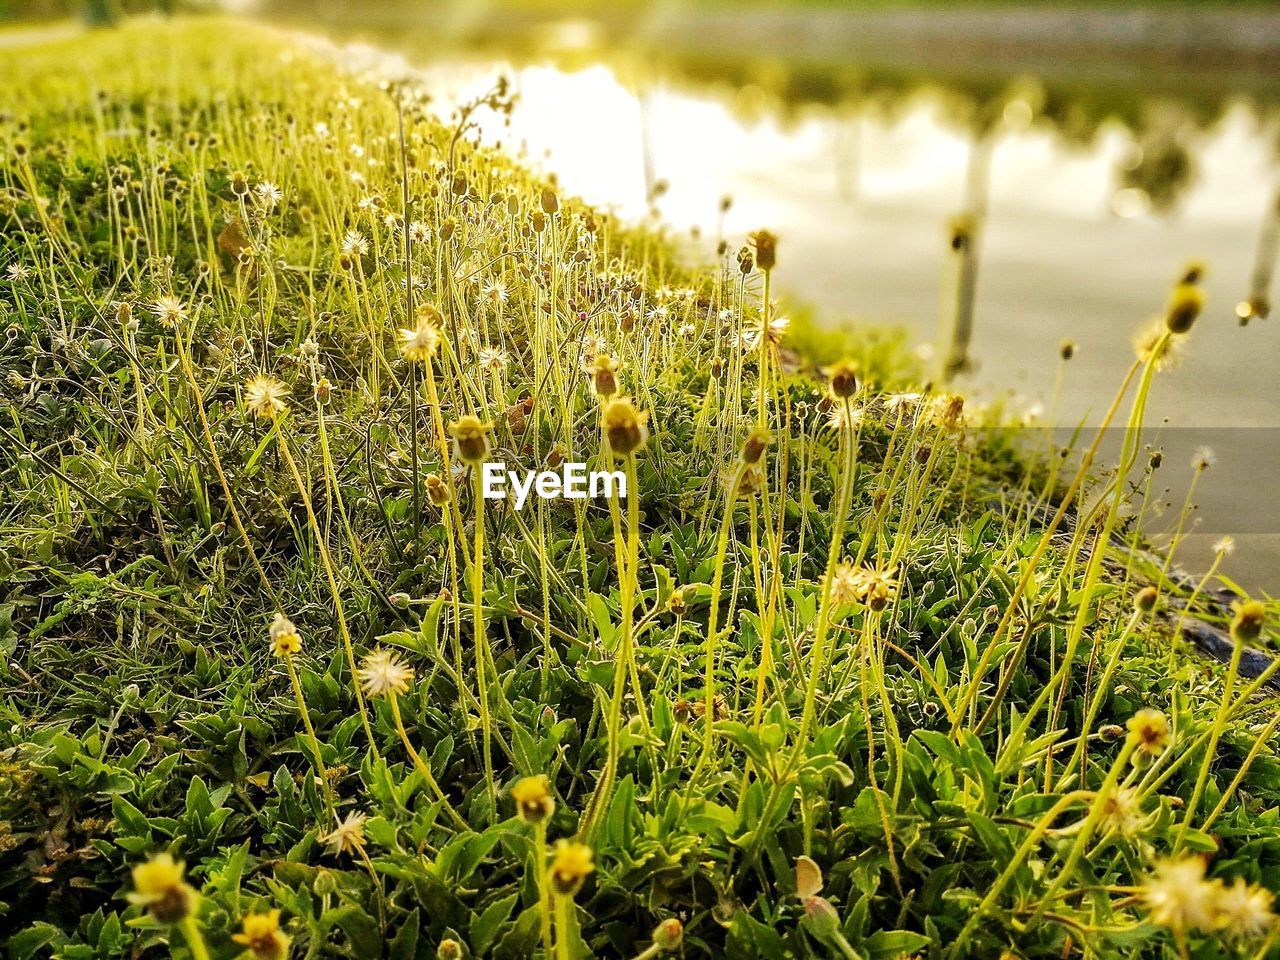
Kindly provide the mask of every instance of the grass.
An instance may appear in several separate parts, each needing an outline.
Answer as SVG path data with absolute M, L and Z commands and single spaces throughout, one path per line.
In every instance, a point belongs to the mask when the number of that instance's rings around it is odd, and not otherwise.
M 1182 279 L 1109 406 L 1126 439 L 1119 467 L 1103 470 L 1091 431 L 1068 458 L 1036 427 L 1011 444 L 1011 415 L 930 390 L 899 339 L 872 331 L 822 334 L 781 317 L 765 292 L 776 255 L 771 235 L 702 266 L 676 256 L 667 238 L 584 206 L 473 138 L 475 117 L 514 109 L 504 85 L 441 120 L 404 78 L 350 75 L 321 49 L 237 21 L 144 23 L 17 52 L 0 66 L 9 103 L 0 127 L 0 377 L 0 683 L 0 919 L 12 957 L 617 957 L 1263 957 L 1277 954 L 1271 899 L 1280 877 L 1275 691 L 1238 669 L 1245 645 L 1269 646 L 1266 603 L 1222 607 L 1216 582 L 1183 589 L 1169 574 L 1189 502 L 1160 555 L 1134 548 L 1130 522 L 1156 497 L 1159 458 L 1143 447 L 1149 388 L 1200 312 L 1196 271 Z M 515 505 L 479 499 L 478 465 L 491 458 L 527 467 L 569 459 L 625 472 L 629 496 Z M 1229 625 L 1237 656 L 1225 671 L 1186 654 L 1174 629 L 1184 616 Z

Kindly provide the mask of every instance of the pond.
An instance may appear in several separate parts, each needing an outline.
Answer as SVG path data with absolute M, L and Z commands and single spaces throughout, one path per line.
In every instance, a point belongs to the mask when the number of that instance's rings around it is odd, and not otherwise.
M 966 58 L 932 49 L 917 23 L 880 19 L 879 63 L 856 59 L 867 30 L 844 34 L 839 15 L 825 33 L 806 19 L 803 50 L 794 36 L 785 57 L 729 56 L 725 18 L 683 29 L 649 25 L 642 42 L 615 42 L 631 28 L 592 21 L 473 26 L 467 42 L 440 49 L 440 30 L 379 29 L 372 14 L 361 17 L 363 38 L 395 49 L 421 72 L 443 104 L 470 97 L 506 73 L 520 98 L 509 127 L 492 117 L 484 133 L 556 174 L 565 190 L 634 219 L 656 217 L 687 237 L 691 255 L 711 259 L 721 236 L 734 248 L 748 230 L 766 227 L 781 235 L 778 281 L 788 308 L 810 305 L 824 317 L 904 326 L 930 363 L 941 364 L 939 331 L 953 321 L 962 264 L 949 243 L 957 216 L 973 226 L 970 366 L 955 381 L 961 389 L 1068 425 L 1099 420 L 1132 358 L 1131 335 L 1161 309 L 1170 286 L 1192 259 L 1205 263 L 1208 306 L 1179 367 L 1159 375 L 1151 402 L 1147 440 L 1166 454 L 1152 491 L 1172 504 L 1149 521 L 1154 534 L 1170 529 L 1192 475 L 1192 451 L 1208 444 L 1218 460 L 1197 484 L 1195 527 L 1177 557 L 1191 571 L 1208 568 L 1215 541 L 1229 533 L 1237 545 L 1220 569 L 1247 589 L 1274 594 L 1280 585 L 1280 387 L 1280 340 L 1273 320 L 1246 315 L 1268 295 L 1276 254 L 1280 78 L 1269 70 L 1256 22 L 1213 21 L 1216 47 L 1202 50 L 1203 23 L 1140 44 L 1113 23 L 1091 24 L 1063 62 L 1052 47 L 1053 22 Z M 953 28 L 983 37 L 1009 26 L 982 20 Z M 748 36 L 772 37 L 799 22 L 781 21 Z M 351 37 L 354 22 L 327 22 L 339 37 Z M 1058 359 L 1064 339 L 1077 345 L 1069 364 Z M 1178 56 L 1160 55 L 1160 43 L 1177 46 Z

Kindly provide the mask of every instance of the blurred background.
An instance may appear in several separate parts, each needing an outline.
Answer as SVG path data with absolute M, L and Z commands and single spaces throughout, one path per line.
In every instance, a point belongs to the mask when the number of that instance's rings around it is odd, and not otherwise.
M 1269 314 L 1280 235 L 1280 4 L 1258 0 L 1034 3 L 924 0 L 612 0 L 446 0 L 234 0 L 191 2 L 0 0 L 0 48 L 25 34 L 76 30 L 134 13 L 216 11 L 247 15 L 351 45 L 344 55 L 358 66 L 388 63 L 422 73 L 443 113 L 507 74 L 520 98 L 513 117 L 487 119 L 484 134 L 557 176 L 565 189 L 635 220 L 664 224 L 696 257 L 712 263 L 722 240 L 734 251 L 745 231 L 766 226 L 781 235 L 778 276 L 788 310 L 815 309 L 823 319 L 900 325 L 938 379 L 1026 414 L 1070 426 L 1099 419 L 1132 357 L 1131 336 L 1161 305 L 1190 260 L 1204 263 L 1208 307 L 1180 367 L 1156 379 L 1148 439 L 1165 454 L 1152 491 L 1173 505 L 1150 520 L 1154 534 L 1173 524 L 1192 473 L 1192 452 L 1207 444 L 1218 458 L 1196 487 L 1198 526 L 1178 557 L 1191 570 L 1207 569 L 1217 538 L 1232 534 L 1238 546 L 1221 569 L 1250 590 L 1280 594 L 1280 338 Z M 1063 340 L 1075 344 L 1071 361 L 1060 360 Z

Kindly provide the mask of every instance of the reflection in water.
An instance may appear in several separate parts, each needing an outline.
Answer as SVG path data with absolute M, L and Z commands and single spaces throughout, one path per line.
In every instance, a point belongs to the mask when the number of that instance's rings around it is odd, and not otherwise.
M 1052 401 L 1066 424 L 1097 418 L 1130 360 L 1129 335 L 1160 307 L 1170 283 L 1192 257 L 1206 261 L 1209 307 L 1182 368 L 1158 379 L 1150 405 L 1167 419 L 1153 426 L 1150 444 L 1174 449 L 1193 428 L 1199 443 L 1220 432 L 1219 467 L 1198 486 L 1200 530 L 1180 559 L 1206 569 L 1217 535 L 1235 533 L 1240 547 L 1223 569 L 1247 587 L 1280 587 L 1280 536 L 1271 494 L 1280 465 L 1280 393 L 1274 385 L 1280 346 L 1269 323 L 1240 327 L 1235 308 L 1264 315 L 1278 244 L 1275 110 L 1254 88 L 1248 101 L 1186 84 L 1186 97 L 1147 96 L 1142 86 L 1110 91 L 1019 77 L 971 78 L 944 88 L 915 79 L 895 85 L 882 68 L 823 74 L 838 107 L 819 107 L 775 94 L 815 89 L 816 67 L 740 65 L 703 82 L 651 69 L 634 51 L 575 54 L 573 64 L 521 63 L 493 54 L 445 58 L 425 47 L 412 52 L 444 109 L 488 86 L 498 71 L 509 71 L 520 103 L 512 117 L 486 120 L 485 136 L 515 148 L 558 177 L 563 188 L 633 219 L 654 218 L 688 234 L 688 255 L 706 260 L 734 253 L 746 232 L 764 225 L 781 234 L 778 288 L 829 316 L 902 324 L 966 390 L 1019 392 L 1021 406 Z M 1152 492 L 1178 503 L 1192 474 L 1171 456 Z M 1077 344 L 1058 399 L 1051 396 L 1063 340 Z

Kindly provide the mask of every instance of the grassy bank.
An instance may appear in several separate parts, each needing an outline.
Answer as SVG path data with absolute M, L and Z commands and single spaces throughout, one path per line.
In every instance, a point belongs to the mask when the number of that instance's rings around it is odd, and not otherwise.
M 1060 455 L 1038 456 L 1034 429 L 1014 451 L 1001 414 L 928 389 L 898 339 L 856 330 L 839 341 L 784 321 L 768 296 L 777 249 L 767 233 L 705 268 L 683 262 L 664 237 L 587 208 L 471 138 L 474 116 L 513 109 L 504 86 L 442 121 L 402 77 L 348 76 L 322 52 L 236 21 L 145 24 L 16 52 L 0 68 L 11 102 L 0 125 L 0 491 L 0 683 L 0 918 L 12 956 L 642 957 L 1267 956 L 1280 848 L 1275 696 L 1257 679 L 1188 658 L 1174 636 L 1184 608 L 1231 631 L 1236 649 L 1268 645 L 1265 605 L 1219 606 L 1212 579 L 1193 597 L 1179 595 L 1163 559 L 1125 549 L 1127 529 L 1158 493 L 1159 458 L 1144 446 L 1147 388 L 1178 348 L 1195 349 L 1196 275 L 1183 277 L 1110 406 L 1127 442 L 1118 475 Z M 576 460 L 625 474 L 630 496 L 510 505 L 478 498 L 478 464 L 491 458 L 526 467 Z

